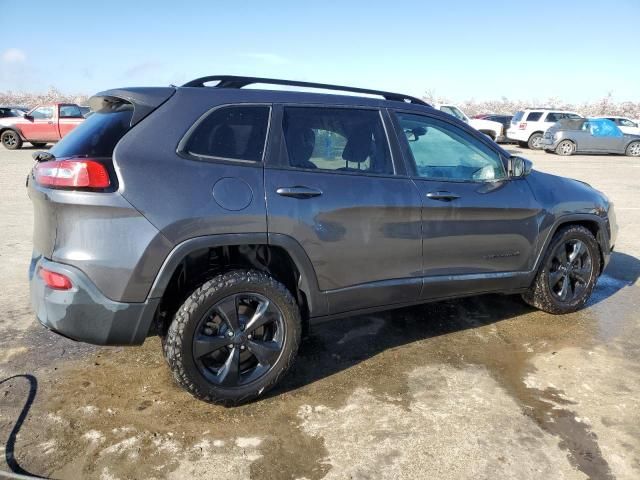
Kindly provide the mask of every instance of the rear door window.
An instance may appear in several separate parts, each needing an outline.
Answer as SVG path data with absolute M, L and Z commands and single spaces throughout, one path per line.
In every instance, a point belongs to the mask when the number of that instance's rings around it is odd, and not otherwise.
M 265 148 L 270 115 L 270 106 L 257 106 L 237 105 L 235 106 L 227 106 L 215 109 L 196 125 L 181 150 L 186 154 L 197 157 L 258 162 L 262 161 Z
M 529 113 L 527 116 L 526 121 L 531 122 L 540 120 L 541 117 L 543 112 L 529 112 Z
M 565 115 L 561 113 L 553 112 L 549 112 L 551 113 L 548 113 L 546 118 L 545 121 L 547 122 L 551 122 L 555 123 L 559 121 L 564 118 L 565 118 Z
M 129 104 L 119 110 L 106 113 L 96 113 L 89 117 L 52 147 L 51 152 L 56 158 L 81 157 L 111 157 L 114 149 L 118 142 L 130 128 L 133 109 Z
M 284 107 L 283 130 L 288 156 L 289 166 L 296 168 L 327 170 L 346 172 L 378 174 L 393 174 L 394 170 L 380 113 L 376 110 L 318 107 Z

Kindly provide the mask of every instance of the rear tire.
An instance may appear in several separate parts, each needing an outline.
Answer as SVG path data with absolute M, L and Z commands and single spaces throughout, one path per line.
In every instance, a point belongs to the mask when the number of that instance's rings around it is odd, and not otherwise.
M 44 142 L 29 142 L 31 143 L 33 147 L 38 148 L 42 148 L 46 146 L 48 144 Z
M 23 142 L 18 133 L 14 130 L 5 130 L 0 137 L 0 142 L 6 149 L 11 150 L 16 150 L 22 147 Z
M 577 225 L 570 225 L 559 229 L 553 237 L 548 247 L 535 279 L 528 291 L 522 295 L 525 302 L 534 307 L 551 314 L 565 314 L 579 310 L 586 304 L 595 286 L 600 269 L 601 261 L 599 247 L 593 234 L 587 228 Z
M 634 141 L 629 144 L 626 149 L 625 153 L 627 156 L 636 157 L 640 157 L 640 141 Z
M 176 313 L 167 333 L 163 346 L 165 356 L 177 383 L 196 397 L 208 402 L 226 405 L 235 405 L 255 399 L 269 390 L 281 379 L 293 363 L 300 343 L 302 328 L 299 309 L 292 295 L 282 284 L 266 274 L 258 271 L 237 270 L 213 278 L 194 291 Z
M 562 140 L 557 146 L 555 150 L 556 154 L 560 155 L 561 156 L 568 156 L 572 155 L 575 151 L 575 144 L 569 140 Z
M 528 148 L 529 148 L 533 150 L 538 150 L 542 149 L 541 141 L 543 137 L 542 133 L 537 132 L 533 134 L 532 134 L 529 139 L 527 143 Z

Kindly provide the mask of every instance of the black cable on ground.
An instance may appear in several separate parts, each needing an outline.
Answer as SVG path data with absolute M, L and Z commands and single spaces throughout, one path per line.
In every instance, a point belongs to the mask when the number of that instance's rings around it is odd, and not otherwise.
M 13 379 L 24 378 L 29 382 L 29 393 L 21 412 L 12 429 L 7 440 L 5 450 L 5 458 L 11 472 L 0 471 L 0 478 L 4 478 L 20 480 L 25 480 L 40 479 L 47 478 L 32 474 L 21 467 L 15 458 L 15 447 L 18 434 L 26 418 L 36 396 L 37 390 L 37 381 L 36 377 L 30 374 L 19 374 L 0 380 L 0 385 Z

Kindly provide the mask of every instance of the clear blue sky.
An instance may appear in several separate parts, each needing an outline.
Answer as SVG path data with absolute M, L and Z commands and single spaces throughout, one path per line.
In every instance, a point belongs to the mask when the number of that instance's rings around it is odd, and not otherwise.
M 179 84 L 205 74 L 231 74 L 278 77 L 395 90 L 421 96 L 427 88 L 448 99 L 544 99 L 554 95 L 568 101 L 595 100 L 612 91 L 616 100 L 640 101 L 640 0 L 540 0 L 480 1 L 464 0 L 395 2 L 365 1 L 186 1 L 106 0 L 102 1 L 0 0 L 0 11 L 12 14 L 4 19 L 0 31 L 0 90 L 43 91 L 50 85 L 68 93 L 88 93 L 119 86 Z

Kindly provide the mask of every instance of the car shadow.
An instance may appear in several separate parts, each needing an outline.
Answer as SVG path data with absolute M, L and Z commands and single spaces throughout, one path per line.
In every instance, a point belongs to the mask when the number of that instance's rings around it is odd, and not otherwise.
M 312 325 L 310 335 L 301 345 L 298 357 L 292 369 L 277 387 L 266 395 L 270 397 L 292 391 L 343 371 L 371 358 L 384 351 L 403 345 L 469 329 L 473 329 L 519 316 L 530 312 L 534 309 L 527 305 L 518 296 L 485 295 L 432 303 L 368 315 L 337 319 Z
M 267 396 L 276 396 L 300 388 L 348 369 L 389 349 L 457 332 L 481 327 L 525 315 L 536 310 L 523 302 L 519 296 L 492 294 L 431 303 L 373 314 L 337 319 L 312 325 L 309 337 L 301 345 L 298 357 L 290 373 Z M 633 284 L 640 276 L 640 260 L 630 255 L 614 252 L 604 273 L 600 278 L 588 306 L 594 305 L 612 296 L 621 289 Z
M 31 478 L 45 478 L 33 474 L 21 467 L 18 461 L 15 457 L 15 448 L 18 435 L 27 417 L 31 407 L 36 397 L 38 388 L 38 383 L 36 377 L 30 374 L 17 374 L 0 380 L 0 385 L 22 378 L 27 380 L 29 384 L 29 390 L 22 409 L 12 428 L 8 438 L 5 444 L 5 460 L 11 471 L 16 474 L 28 476 Z M 0 477 L 2 476 L 2 472 L 0 472 Z

